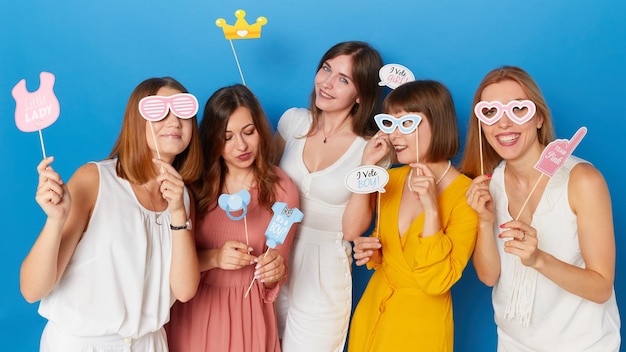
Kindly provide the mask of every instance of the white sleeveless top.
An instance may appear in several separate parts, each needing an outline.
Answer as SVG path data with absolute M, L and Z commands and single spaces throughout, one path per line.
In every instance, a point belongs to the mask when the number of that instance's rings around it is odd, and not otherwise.
M 277 130 L 286 142 L 280 166 L 295 183 L 300 191 L 300 197 L 301 211 L 305 214 L 301 226 L 325 231 L 342 232 L 342 215 L 351 194 L 344 184 L 344 178 L 352 170 L 360 165 L 362 154 L 367 142 L 363 137 L 357 137 L 345 153 L 334 163 L 325 169 L 310 173 L 303 160 L 303 154 L 306 138 L 298 138 L 306 136 L 312 122 L 312 117 L 308 109 L 298 108 L 291 108 L 284 113 L 278 123 Z
M 533 269 L 522 265 L 517 256 L 505 253 L 503 249 L 504 241 L 496 238 L 501 260 L 501 273 L 498 283 L 494 286 L 492 296 L 496 323 L 498 327 L 498 351 L 549 351 L 588 352 L 592 351 L 605 352 L 618 351 L 620 344 L 620 319 L 614 291 L 610 299 L 601 305 L 569 293 Z M 584 268 L 585 264 L 580 251 L 576 216 L 571 210 L 568 198 L 568 184 L 571 168 L 585 160 L 571 156 L 549 181 L 533 216 L 531 226 L 537 230 L 540 249 L 571 265 Z M 513 219 L 508 210 L 509 205 L 505 190 L 504 179 L 505 164 L 504 160 L 494 171 L 490 185 L 490 191 L 495 202 L 496 216 L 494 231 L 496 237 L 500 230 L 498 225 Z
M 95 162 L 98 167 L 100 180 L 97 198 L 88 226 L 77 246 L 61 278 L 53 290 L 40 301 L 39 313 L 65 331 L 76 336 L 90 336 L 119 335 L 124 338 L 137 338 L 161 328 L 169 319 L 169 310 L 175 299 L 171 291 L 169 278 L 172 250 L 169 209 L 160 214 L 146 209 L 140 204 L 127 180 L 117 177 L 115 168 L 117 159 Z M 190 200 L 186 189 L 184 199 L 185 206 L 189 214 Z M 157 214 L 159 223 L 155 222 Z
M 309 110 L 300 108 L 293 108 L 286 111 L 278 122 L 278 131 L 286 142 L 280 166 L 295 182 L 300 192 L 300 209 L 304 215 L 302 223 L 298 225 L 289 260 L 289 275 L 286 284 L 282 286 L 276 304 L 279 332 L 282 338 L 282 352 L 339 352 L 343 351 L 349 323 L 352 298 L 352 279 L 350 271 L 351 244 L 343 239 L 342 226 L 342 216 L 351 193 L 344 184 L 344 179 L 350 171 L 359 166 L 363 151 L 367 143 L 363 137 L 357 137 L 343 155 L 331 165 L 324 169 L 310 173 L 303 160 L 303 154 L 306 136 L 312 122 L 312 117 Z

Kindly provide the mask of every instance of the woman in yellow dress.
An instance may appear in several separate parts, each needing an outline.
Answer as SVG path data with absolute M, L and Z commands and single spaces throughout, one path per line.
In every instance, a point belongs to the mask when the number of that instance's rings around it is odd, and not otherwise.
M 365 265 L 376 269 L 355 311 L 351 325 L 348 348 L 349 352 L 382 351 L 453 351 L 453 319 L 450 289 L 460 278 L 474 248 L 476 237 L 477 216 L 473 209 L 467 205 L 465 194 L 472 181 L 451 165 L 450 159 L 458 152 L 459 139 L 456 115 L 452 98 L 447 88 L 439 82 L 424 80 L 405 83 L 389 93 L 383 104 L 384 113 L 375 117 L 381 131 L 367 144 L 361 161 L 363 165 L 375 165 L 393 149 L 398 163 L 405 165 L 389 170 L 389 180 L 383 193 L 352 194 L 343 218 L 344 236 L 354 241 L 354 256 L 357 265 Z M 370 225 L 372 213 L 380 205 L 379 215 L 374 234 L 368 237 L 359 237 Z M 376 194 L 380 196 L 379 205 L 376 201 Z

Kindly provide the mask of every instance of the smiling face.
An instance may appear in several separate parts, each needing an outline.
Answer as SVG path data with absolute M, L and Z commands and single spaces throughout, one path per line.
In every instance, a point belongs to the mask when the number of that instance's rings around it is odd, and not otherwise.
M 168 110 L 168 115 L 161 120 L 151 122 L 146 120 L 146 137 L 148 145 L 154 158 L 158 158 L 160 153 L 161 159 L 171 163 L 177 155 L 183 152 L 189 144 L 192 136 L 193 122 L 191 119 L 180 119 L 170 110 Z M 161 87 L 157 92 L 157 96 L 171 96 L 182 92 L 176 89 L 169 87 Z M 155 146 L 155 138 L 157 144 Z
M 484 134 L 487 141 L 502 158 L 506 160 L 511 160 L 519 158 L 524 155 L 526 151 L 539 144 L 537 129 L 541 127 L 543 120 L 542 116 L 536 115 L 527 122 L 520 124 L 514 123 L 506 111 L 499 120 L 491 125 L 481 123 Z M 497 101 L 505 105 L 512 101 L 516 100 L 520 101 L 529 99 L 527 95 L 519 84 L 510 80 L 506 80 L 486 86 L 481 95 L 481 101 Z
M 315 105 L 321 110 L 327 112 L 337 112 L 350 111 L 354 105 L 359 102 L 357 89 L 352 79 L 352 57 L 348 55 L 339 55 L 324 62 L 314 78 L 315 92 Z
M 422 113 L 402 111 L 398 111 L 390 114 L 396 118 L 400 118 L 407 115 L 417 115 L 421 117 L 421 120 L 416 130 L 407 134 L 403 133 L 399 128 L 394 129 L 389 135 L 389 139 L 392 144 L 395 151 L 398 163 L 409 164 L 417 162 L 417 154 L 419 151 L 419 160 L 423 162 L 426 155 L 428 155 L 428 149 L 431 143 L 432 133 L 430 124 L 427 118 Z M 416 139 L 416 132 L 417 134 L 417 142 Z
M 238 169 L 248 169 L 254 164 L 259 148 L 259 134 L 253 120 L 253 118 L 248 108 L 244 107 L 238 107 L 230 116 L 226 127 L 224 148 L 222 153 L 222 157 L 226 165 L 229 170 Z

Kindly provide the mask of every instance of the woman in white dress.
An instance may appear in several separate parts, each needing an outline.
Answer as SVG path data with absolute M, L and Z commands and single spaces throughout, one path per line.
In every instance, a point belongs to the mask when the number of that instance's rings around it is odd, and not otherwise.
M 620 344 L 620 319 L 614 291 L 615 262 L 616 258 L 612 212 L 608 187 L 600 172 L 587 162 L 570 154 L 576 144 L 564 143 L 556 144 L 558 157 L 565 158 L 550 178 L 534 167 L 539 160 L 547 161 L 543 153 L 555 137 L 549 109 L 536 83 L 523 69 L 508 66 L 493 70 L 485 76 L 474 97 L 474 106 L 482 106 L 471 117 L 462 170 L 474 179 L 466 195 L 468 203 L 479 215 L 479 227 L 473 262 L 480 280 L 493 288 L 492 298 L 498 335 L 498 351 L 544 352 L 553 351 L 584 352 L 591 351 L 618 352 Z M 478 133 L 482 133 L 482 158 L 485 175 L 481 175 L 481 143 Z
M 21 267 L 20 286 L 23 295 L 28 302 L 40 301 L 39 313 L 48 320 L 41 339 L 40 350 L 45 352 L 112 351 L 128 351 L 163 352 L 168 350 L 163 326 L 169 319 L 170 307 L 176 299 L 186 301 L 193 297 L 197 289 L 200 275 L 193 236 L 190 224 L 193 217 L 193 202 L 184 184 L 199 179 L 202 159 L 196 118 L 197 102 L 178 81 L 168 77 L 148 79 L 139 84 L 132 93 L 126 108 L 121 132 L 108 160 L 81 165 L 67 184 L 52 167 L 53 157 L 46 158 L 38 166 L 39 178 L 36 200 L 47 215 L 46 223 Z M 139 110 L 140 99 L 150 99 L 152 123 L 141 117 Z
M 378 86 L 378 72 L 382 65 L 382 60 L 378 52 L 367 43 L 355 41 L 338 43 L 326 52 L 318 65 L 309 109 L 292 108 L 285 112 L 279 122 L 275 139 L 278 151 L 282 151 L 280 166 L 293 180 L 299 188 L 301 209 L 304 214 L 303 222 L 297 228 L 289 264 L 290 272 L 287 284 L 282 287 L 277 302 L 277 312 L 283 352 L 331 352 L 343 350 L 347 333 L 352 301 L 351 244 L 344 240 L 342 230 L 342 216 L 350 194 L 343 181 L 347 173 L 359 165 L 362 153 L 367 141 L 376 131 L 373 115 L 377 112 L 381 101 L 382 88 Z

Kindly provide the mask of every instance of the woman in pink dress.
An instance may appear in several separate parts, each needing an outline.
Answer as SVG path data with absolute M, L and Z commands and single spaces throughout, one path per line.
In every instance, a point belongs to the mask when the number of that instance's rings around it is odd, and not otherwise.
M 240 84 L 217 90 L 208 100 L 200 126 L 200 136 L 204 150 L 204 168 L 202 178 L 193 188 L 197 202 L 198 223 L 195 227 L 195 236 L 202 277 L 196 297 L 186 303 L 177 302 L 172 309 L 170 322 L 166 328 L 171 352 L 206 351 L 280 351 L 274 302 L 281 284 L 286 280 L 287 264 L 295 227 L 289 231 L 284 243 L 268 250 L 265 234 L 274 214 L 273 207 L 276 202 L 285 203 L 288 210 L 299 206 L 299 193 L 294 183 L 283 171 L 273 165 L 270 126 L 257 99 L 249 89 Z M 224 202 L 218 200 L 222 194 L 235 195 L 244 190 L 249 192 L 250 198 L 243 197 L 243 203 L 229 202 L 224 210 Z M 238 203 L 245 205 L 248 200 L 247 206 L 237 208 Z M 247 291 L 254 278 L 253 286 Z

